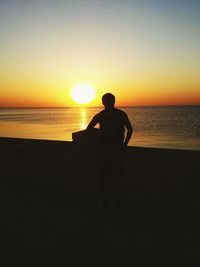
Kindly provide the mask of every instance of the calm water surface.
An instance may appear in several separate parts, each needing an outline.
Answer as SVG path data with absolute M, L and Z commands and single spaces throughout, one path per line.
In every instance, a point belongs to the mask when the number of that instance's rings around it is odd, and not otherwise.
M 129 144 L 130 145 L 148 147 L 200 150 L 200 106 L 169 106 L 167 107 L 136 107 L 122 108 L 128 115 L 134 127 L 134 134 Z M 88 123 L 95 114 L 101 110 L 101 108 L 26 108 L 24 109 L 20 108 L 16 109 L 10 108 L 2 108 L 0 111 L 0 137 L 15 137 L 28 138 L 72 141 L 72 132 L 78 131 L 86 128 Z

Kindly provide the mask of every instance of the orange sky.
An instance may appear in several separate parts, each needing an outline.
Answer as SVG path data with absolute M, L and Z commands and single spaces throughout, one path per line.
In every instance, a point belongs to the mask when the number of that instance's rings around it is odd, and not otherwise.
M 195 104 L 200 104 L 200 39 L 199 16 L 200 6 L 191 1 L 185 1 L 180 4 L 178 0 L 168 1 L 161 0 L 156 4 L 153 0 L 143 1 L 88 1 L 48 1 L 42 2 L 0 1 L 0 15 L 1 19 L 0 30 L 0 107 L 43 107 L 74 106 L 78 105 L 70 98 L 71 89 L 78 83 L 87 83 L 95 88 L 97 95 L 96 99 L 85 106 L 101 106 L 101 95 L 109 91 L 116 95 L 116 101 L 119 106 Z

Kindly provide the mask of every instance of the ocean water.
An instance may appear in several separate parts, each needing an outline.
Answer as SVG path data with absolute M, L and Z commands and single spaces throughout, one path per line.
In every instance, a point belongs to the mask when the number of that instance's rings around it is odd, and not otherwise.
M 165 106 L 161 107 L 135 107 L 121 108 L 127 113 L 134 128 L 134 133 L 129 145 L 135 146 L 179 149 L 194 150 L 200 150 L 200 106 Z M 57 140 L 63 140 L 72 141 L 72 132 L 73 132 L 85 129 L 94 115 L 102 109 L 100 108 L 0 108 L 0 137 L 14 137 L 40 139 Z

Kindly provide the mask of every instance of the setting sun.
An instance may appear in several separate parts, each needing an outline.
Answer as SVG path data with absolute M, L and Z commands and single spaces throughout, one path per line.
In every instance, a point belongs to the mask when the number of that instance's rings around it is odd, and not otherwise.
M 76 85 L 72 90 L 71 95 L 72 99 L 79 104 L 86 104 L 92 101 L 96 96 L 96 92 L 94 88 L 87 84 L 81 84 L 83 83 Z

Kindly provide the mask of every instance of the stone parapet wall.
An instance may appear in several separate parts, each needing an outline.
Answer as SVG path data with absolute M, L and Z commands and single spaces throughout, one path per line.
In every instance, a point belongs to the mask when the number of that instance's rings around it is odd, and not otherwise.
M 98 170 L 97 151 L 95 146 L 70 142 L 7 138 L 0 138 L 1 164 L 1 181 L 21 182 L 40 185 L 57 186 L 61 187 L 70 192 L 95 192 L 97 189 L 97 174 Z M 131 191 L 136 186 L 149 189 L 199 195 L 200 193 L 200 151 L 192 151 L 135 147 L 128 147 L 123 156 L 122 167 L 123 165 L 123 174 L 121 177 L 121 184 L 124 191 Z

